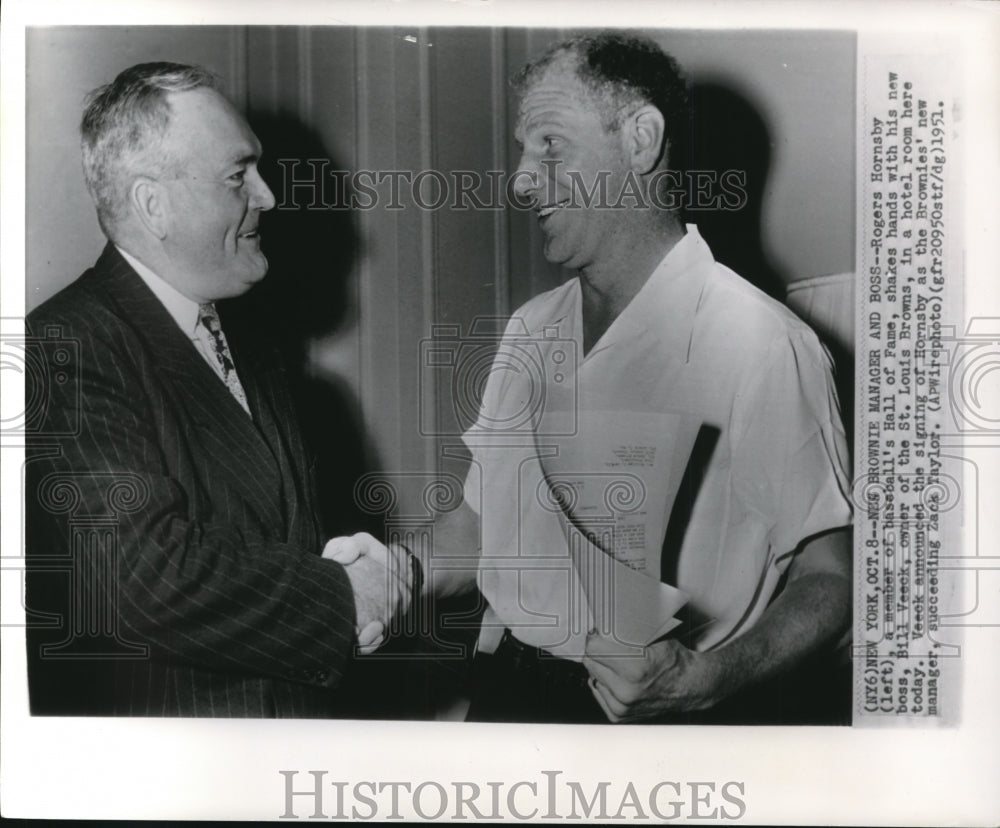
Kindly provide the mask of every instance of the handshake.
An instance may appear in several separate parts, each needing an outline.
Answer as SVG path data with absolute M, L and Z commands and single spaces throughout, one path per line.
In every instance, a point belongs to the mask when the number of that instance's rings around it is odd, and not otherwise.
M 357 643 L 362 654 L 372 653 L 385 642 L 392 619 L 405 615 L 419 594 L 423 581 L 420 563 L 405 547 L 394 544 L 388 547 L 369 534 L 364 532 L 349 536 L 336 537 L 327 542 L 321 556 L 344 566 L 353 590 L 355 602 Z

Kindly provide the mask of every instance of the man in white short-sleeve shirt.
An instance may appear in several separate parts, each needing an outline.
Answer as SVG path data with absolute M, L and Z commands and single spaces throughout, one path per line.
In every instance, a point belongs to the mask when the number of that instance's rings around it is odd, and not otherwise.
M 435 522 L 433 552 L 424 562 L 427 589 L 437 595 L 455 594 L 477 582 L 488 603 L 476 660 L 484 661 L 470 718 L 515 721 L 682 721 L 694 711 L 714 710 L 832 650 L 848 629 L 851 609 L 850 511 L 846 445 L 828 359 L 813 333 L 783 307 L 716 262 L 694 226 L 685 226 L 670 203 L 670 155 L 685 127 L 686 87 L 678 66 L 652 42 L 611 32 L 558 43 L 514 78 L 521 99 L 515 135 L 523 153 L 512 179 L 517 195 L 532 205 L 543 233 L 545 258 L 577 272 L 577 278 L 528 302 L 514 314 L 499 347 L 476 424 L 463 436 L 473 456 L 462 506 Z M 679 490 L 674 509 L 690 495 L 681 536 L 668 526 L 662 559 L 638 563 L 686 593 L 685 627 L 636 650 L 607 634 L 573 599 L 577 571 L 557 567 L 561 537 L 545 503 L 526 509 L 522 491 L 551 478 L 551 464 L 593 408 L 609 431 L 671 413 L 700 427 L 688 464 L 703 465 Z M 534 389 L 516 363 L 531 352 L 546 369 L 543 412 L 518 424 L 518 413 L 535 406 Z M 479 554 L 478 572 L 452 570 L 445 559 Z M 657 453 L 619 440 L 619 456 L 630 462 Z M 569 499 L 586 492 L 580 474 Z M 581 420 L 560 429 L 567 411 Z
M 703 428 L 703 467 L 679 548 L 667 551 L 672 582 L 690 596 L 687 613 L 701 620 L 689 638 L 698 651 L 722 645 L 752 626 L 762 614 L 802 540 L 850 523 L 846 447 L 827 357 L 813 332 L 791 312 L 715 261 L 695 227 L 689 224 L 684 235 L 671 249 L 633 299 L 586 354 L 581 282 L 575 279 L 528 302 L 514 314 L 501 349 L 523 349 L 529 341 L 537 344 L 574 342 L 581 359 L 575 371 L 573 392 L 580 407 L 597 396 L 612 401 L 619 417 L 633 411 L 679 411 L 689 416 Z M 513 489 L 522 475 L 526 455 L 511 443 L 509 429 L 497 437 L 495 423 L 510 422 L 530 395 L 532 377 L 500 370 L 491 373 L 478 423 L 464 435 L 474 460 L 466 482 L 465 501 L 482 522 L 510 507 L 514 498 L 491 498 L 493 492 Z M 540 646 L 566 637 L 547 632 L 511 630 L 517 638 L 542 635 Z M 566 444 L 541 428 L 536 428 L 534 446 Z M 503 554 L 486 538 L 483 549 L 493 555 Z M 488 585 L 492 571 L 482 573 Z

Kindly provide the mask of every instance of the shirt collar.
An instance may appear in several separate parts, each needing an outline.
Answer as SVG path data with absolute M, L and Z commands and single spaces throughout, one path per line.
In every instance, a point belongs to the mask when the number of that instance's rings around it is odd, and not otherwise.
M 686 224 L 686 235 L 671 248 L 623 313 L 626 318 L 622 330 L 647 330 L 655 334 L 668 351 L 683 356 L 684 362 L 688 359 L 695 318 L 705 286 L 709 269 L 715 262 L 710 250 L 694 224 Z
M 687 362 L 695 317 L 706 281 L 706 265 L 714 265 L 714 257 L 694 224 L 687 224 L 685 235 L 669 250 L 639 291 L 605 333 L 590 354 L 596 354 L 611 346 L 643 336 L 655 336 L 669 352 L 681 355 Z M 572 321 L 580 318 L 582 297 L 578 278 L 545 325 L 560 325 L 569 320 L 574 334 L 582 338 L 582 333 Z M 540 327 L 533 334 L 541 333 Z
M 116 245 L 118 251 L 126 261 L 136 272 L 163 305 L 181 329 L 188 337 L 193 339 L 197 338 L 197 327 L 199 319 L 199 305 L 184 295 L 125 250 Z

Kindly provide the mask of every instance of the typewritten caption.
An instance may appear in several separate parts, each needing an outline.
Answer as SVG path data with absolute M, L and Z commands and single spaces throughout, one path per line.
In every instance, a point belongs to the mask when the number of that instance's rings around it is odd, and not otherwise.
M 955 314 L 950 279 L 961 279 L 949 266 L 955 240 L 946 231 L 955 224 L 955 194 L 948 188 L 952 166 L 953 105 L 942 82 L 908 61 L 877 57 L 866 61 L 861 125 L 861 233 L 857 352 L 858 428 L 856 432 L 857 480 L 855 487 L 855 721 L 908 718 L 934 722 L 951 720 L 955 710 L 944 688 L 954 686 L 959 660 L 955 631 L 943 623 L 957 594 L 951 573 L 942 567 L 942 554 L 954 532 L 947 513 L 954 509 L 961 490 L 947 451 L 948 351 Z

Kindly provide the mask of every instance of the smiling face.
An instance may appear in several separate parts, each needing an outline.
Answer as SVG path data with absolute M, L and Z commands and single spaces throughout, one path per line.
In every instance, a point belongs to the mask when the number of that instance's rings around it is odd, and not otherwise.
M 169 222 L 162 242 L 177 288 L 191 299 L 202 302 L 238 296 L 264 277 L 269 263 L 260 248 L 258 228 L 260 213 L 274 207 L 275 198 L 256 170 L 262 147 L 251 129 L 231 103 L 213 89 L 202 88 L 170 94 L 171 123 L 162 143 L 164 155 L 177 167 L 177 175 L 164 180 L 169 208 Z
M 605 129 L 600 104 L 579 79 L 570 61 L 566 58 L 549 66 L 541 77 L 526 90 L 521 101 L 515 136 L 523 151 L 514 179 L 515 192 L 521 198 L 531 202 L 545 235 L 544 255 L 551 262 L 581 271 L 616 259 L 616 249 L 627 242 L 627 210 L 610 208 L 620 193 L 630 167 L 622 133 Z M 602 180 L 606 195 L 602 198 L 598 189 L 589 206 L 587 193 L 593 193 Z

